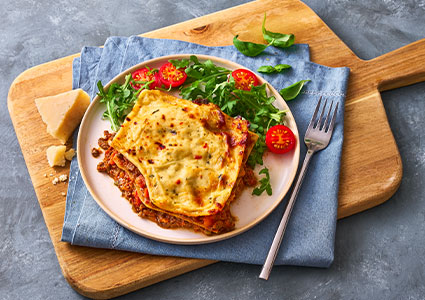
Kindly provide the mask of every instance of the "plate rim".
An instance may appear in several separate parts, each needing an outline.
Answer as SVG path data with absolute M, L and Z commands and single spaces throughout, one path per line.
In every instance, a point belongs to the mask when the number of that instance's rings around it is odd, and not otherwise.
M 293 115 L 289 107 L 277 91 L 272 85 L 256 72 L 242 65 L 227 59 L 209 55 L 199 54 L 171 54 L 150 59 L 139 63 L 119 73 L 104 86 L 105 90 L 113 83 L 118 81 L 124 76 L 134 71 L 147 65 L 155 63 L 159 61 L 167 61 L 170 59 L 177 59 L 188 58 L 192 55 L 197 56 L 200 61 L 211 60 L 215 63 L 219 62 L 225 65 L 229 65 L 249 70 L 255 74 L 261 83 L 266 83 L 267 87 L 276 98 L 287 110 L 286 115 L 290 117 L 293 121 L 295 128 L 291 128 L 297 140 L 296 146 L 294 152 L 295 168 L 290 172 L 289 179 L 275 202 L 260 216 L 256 218 L 251 222 L 243 227 L 221 234 L 209 236 L 205 235 L 205 238 L 167 238 L 159 237 L 127 222 L 110 210 L 94 192 L 88 182 L 85 169 L 81 160 L 82 136 L 81 131 L 84 130 L 88 117 L 101 98 L 97 95 L 93 98 L 82 119 L 79 129 L 77 141 L 77 158 L 79 166 L 79 170 L 87 189 L 93 198 L 106 214 L 122 226 L 139 235 L 157 241 L 171 244 L 184 245 L 193 245 L 206 244 L 221 241 L 242 234 L 261 222 L 275 210 L 287 194 L 294 181 L 299 164 L 300 152 L 300 141 L 297 124 Z

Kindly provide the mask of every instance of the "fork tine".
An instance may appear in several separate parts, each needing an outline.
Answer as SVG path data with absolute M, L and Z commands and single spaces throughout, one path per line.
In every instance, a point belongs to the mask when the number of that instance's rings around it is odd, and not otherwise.
M 337 102 L 333 115 L 333 116 L 328 129 L 327 132 L 332 132 L 332 130 L 333 130 L 336 118 L 336 115 L 338 110 L 339 102 Z
M 317 124 L 316 128 L 319 130 L 321 129 L 321 126 L 324 114 L 327 104 L 327 99 L 325 99 L 325 102 L 323 107 L 319 118 Z
M 323 125 L 322 129 L 326 131 L 328 123 L 332 110 L 333 105 L 333 101 L 331 101 L 331 104 L 327 115 Z
M 308 128 L 308 130 L 313 128 L 313 124 L 314 125 L 318 110 L 319 110 L 321 102 L 322 97 L 321 95 L 317 104 L 313 115 L 307 128 Z

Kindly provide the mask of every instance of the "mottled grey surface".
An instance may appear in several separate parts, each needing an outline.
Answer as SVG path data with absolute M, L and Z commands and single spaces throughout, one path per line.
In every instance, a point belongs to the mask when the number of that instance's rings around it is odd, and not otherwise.
M 425 208 L 423 179 L 425 175 L 425 135 L 422 130 L 425 126 L 425 83 L 383 93 L 382 98 L 402 157 L 404 172 L 402 183 L 396 194 L 387 202 L 380 206 L 338 222 L 336 244 L 336 257 L 333 265 L 329 270 L 289 267 L 276 267 L 268 283 L 257 279 L 260 267 L 240 264 L 219 263 L 186 274 L 121 297 L 121 299 L 179 299 L 183 298 L 212 299 L 425 299 Z M 128 35 L 142 33 L 246 2 L 242 0 L 220 1 L 86 1 L 79 0 L 69 1 L 26 0 L 8 1 L 2 0 L 0 11 L 0 68 L 2 79 L 0 85 L 1 106 L 0 113 L 0 166 L 10 166 L 0 170 L 0 299 L 83 299 L 68 284 L 62 276 L 7 110 L 6 100 L 9 87 L 15 77 L 30 67 L 77 52 L 85 45 L 101 45 L 109 35 Z M 318 1 L 305 1 L 360 58 L 370 59 L 425 37 L 425 1 L 399 1 L 395 0 L 363 1 L 338 0 Z

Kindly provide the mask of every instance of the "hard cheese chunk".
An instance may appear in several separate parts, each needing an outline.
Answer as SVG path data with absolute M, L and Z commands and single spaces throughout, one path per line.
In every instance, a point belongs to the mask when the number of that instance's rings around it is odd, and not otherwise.
M 44 123 L 47 125 L 47 132 L 51 134 L 53 137 L 58 138 L 64 145 L 81 120 L 90 102 L 90 98 L 88 94 L 81 89 L 77 89 L 53 96 L 46 97 L 35 99 L 35 103 Z
M 66 146 L 62 145 L 60 146 L 51 146 L 46 150 L 48 162 L 51 167 L 56 166 L 65 166 L 66 160 L 65 161 L 65 156 Z
M 75 154 L 75 150 L 71 148 L 67 152 L 66 150 L 66 146 L 62 145 L 58 146 L 50 146 L 46 151 L 48 162 L 51 167 L 56 166 L 65 166 L 66 160 L 67 160 L 71 161 Z
M 65 157 L 67 161 L 68 159 L 70 162 L 75 155 L 75 150 L 71 148 L 72 149 L 70 149 L 66 152 L 65 153 Z

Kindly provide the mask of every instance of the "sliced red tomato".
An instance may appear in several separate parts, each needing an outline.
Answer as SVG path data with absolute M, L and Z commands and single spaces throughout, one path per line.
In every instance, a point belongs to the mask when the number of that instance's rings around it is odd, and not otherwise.
M 282 125 L 275 125 L 268 130 L 266 134 L 266 144 L 269 150 L 274 153 L 281 154 L 291 151 L 295 147 L 296 141 L 295 137 L 291 129 L 286 126 Z
M 258 86 L 259 82 L 257 76 L 252 72 L 248 70 L 244 69 L 237 69 L 232 72 L 232 77 L 234 78 L 235 82 L 235 87 L 238 89 L 244 90 L 248 91 L 251 90 L 252 86 Z
M 159 78 L 158 71 L 159 70 L 155 69 L 142 68 L 137 70 L 132 73 L 132 78 L 136 81 L 148 82 L 154 80 L 156 80 L 150 84 L 149 85 L 149 89 L 154 89 L 157 87 L 161 87 L 161 82 Z M 138 90 L 145 84 L 139 83 L 134 83 L 130 82 L 131 86 L 136 89 Z
M 186 81 L 187 75 L 184 69 L 182 68 L 177 69 L 172 63 L 168 62 L 161 66 L 159 70 L 159 76 L 161 81 L 167 88 L 172 87 L 177 87 L 181 85 Z

